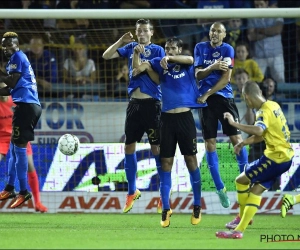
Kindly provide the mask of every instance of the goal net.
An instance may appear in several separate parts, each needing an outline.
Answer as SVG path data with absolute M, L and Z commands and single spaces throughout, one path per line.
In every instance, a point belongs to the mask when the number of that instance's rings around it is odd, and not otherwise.
M 253 56 L 254 44 L 249 39 L 247 33 L 249 20 L 264 17 L 272 18 L 283 24 L 280 40 L 281 47 L 274 47 L 285 56 L 280 66 L 284 73 L 284 81 L 277 83 L 276 95 L 288 120 L 293 146 L 299 155 L 300 125 L 299 114 L 299 56 L 297 39 L 299 11 L 284 9 L 255 10 L 251 9 L 233 10 L 208 10 L 204 12 L 200 10 L 151 10 L 143 10 L 76 10 L 63 12 L 54 10 L 45 11 L 27 10 L 0 10 L 3 17 L 0 24 L 2 32 L 11 31 L 18 33 L 21 49 L 28 54 L 38 80 L 39 94 L 43 109 L 43 113 L 35 131 L 36 136 L 33 142 L 34 161 L 39 177 L 42 199 L 47 204 L 52 203 L 53 191 L 63 191 L 61 196 L 57 197 L 57 202 L 51 205 L 53 211 L 120 212 L 126 195 L 127 185 L 124 169 L 124 126 L 127 103 L 129 99 L 127 94 L 128 74 L 127 60 L 119 58 L 105 61 L 102 57 L 103 52 L 129 30 L 135 35 L 135 23 L 140 18 L 150 18 L 154 25 L 153 43 L 163 46 L 167 37 L 178 36 L 184 41 L 184 49 L 183 53 L 193 55 L 193 49 L 196 43 L 207 40 L 210 25 L 217 20 L 223 23 L 227 30 L 226 42 L 231 43 L 234 47 L 241 41 L 249 43 L 249 56 Z M 146 136 L 137 147 L 138 166 L 137 187 L 146 194 L 134 212 L 154 212 L 159 198 L 159 182 L 154 161 Z M 233 150 L 219 124 L 217 149 L 221 174 L 232 201 L 232 207 L 225 213 L 235 213 L 238 208 L 235 202 L 235 179 L 238 174 L 238 168 Z M 172 195 L 171 200 L 174 208 L 182 212 L 190 212 L 192 198 L 189 176 L 183 157 L 177 149 L 172 172 Z M 203 200 L 206 207 L 203 212 L 224 213 L 217 196 L 207 165 L 201 129 L 197 111 L 193 111 L 196 123 L 198 143 L 198 161 L 201 165 Z M 64 156 L 57 150 L 57 140 L 65 133 L 76 134 L 82 143 L 77 154 L 73 156 Z M 290 172 L 282 177 L 272 190 L 288 191 L 297 189 L 300 184 L 299 163 L 295 160 Z M 7 162 L 3 160 L 0 175 L 0 189 L 4 188 L 7 177 Z M 253 148 L 248 148 L 252 160 L 260 155 L 263 149 L 259 147 Z M 87 81 L 76 80 L 83 70 L 90 70 Z M 266 210 L 278 209 L 279 196 L 275 196 L 276 202 Z M 266 67 L 264 77 L 272 77 L 272 71 Z M 1 53 L 2 69 L 7 61 Z M 96 177 L 100 180 L 100 184 L 93 183 Z M 240 107 L 242 100 L 238 99 L 236 106 Z M 40 57 L 41 50 L 46 52 Z M 273 194 L 266 199 L 272 200 Z M 26 209 L 31 209 L 29 202 Z M 272 47 L 272 40 L 268 46 Z M 233 84 L 234 90 L 238 88 Z M 2 207 L 7 208 L 8 203 Z

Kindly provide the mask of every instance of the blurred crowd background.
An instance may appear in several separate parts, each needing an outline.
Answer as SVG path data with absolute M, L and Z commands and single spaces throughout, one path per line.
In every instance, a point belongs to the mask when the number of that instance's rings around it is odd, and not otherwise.
M 103 52 L 126 32 L 130 31 L 135 35 L 135 25 L 136 19 L 90 19 L 83 19 L 0 19 L 0 28 L 3 33 L 7 31 L 14 31 L 18 33 L 21 47 L 28 56 L 38 80 L 40 97 L 47 99 L 51 98 L 78 99 L 84 101 L 115 100 L 122 100 L 127 99 L 128 69 L 127 62 L 121 59 L 106 61 L 102 58 Z M 300 19 L 278 17 L 274 18 L 194 19 L 171 19 L 151 20 L 154 24 L 154 35 L 151 42 L 164 46 L 165 39 L 174 36 L 180 37 L 184 42 L 184 53 L 192 55 L 195 44 L 209 39 L 208 34 L 210 25 L 216 21 L 224 22 L 227 32 L 225 42 L 230 43 L 235 49 L 235 66 L 232 78 L 232 83 L 235 89 L 237 99 L 240 98 L 238 85 L 239 81 L 235 75 L 240 69 L 244 69 L 249 78 L 258 82 L 269 98 L 275 99 L 280 102 L 287 101 L 298 101 L 300 97 L 298 91 L 288 87 L 300 83 Z M 178 8 L 182 9 L 199 8 L 205 9 L 248 8 L 300 8 L 300 1 L 273 0 L 267 1 L 246 0 L 242 1 L 190 0 L 175 0 L 171 1 L 155 0 L 128 1 L 124 0 L 73 0 L 50 1 L 34 0 L 30 1 L 14 0 L 14 1 L 1 1 L 1 8 L 6 9 L 136 9 L 145 9 L 154 8 L 169 9 Z M 3 70 L 6 60 L 1 53 L 1 65 Z M 285 83 L 284 92 L 278 89 L 278 83 L 281 87 Z

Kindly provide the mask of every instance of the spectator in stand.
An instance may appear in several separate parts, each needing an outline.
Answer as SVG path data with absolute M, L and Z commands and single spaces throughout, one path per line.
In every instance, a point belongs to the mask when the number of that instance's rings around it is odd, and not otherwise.
M 33 35 L 30 40 L 29 45 L 29 50 L 25 53 L 27 56 L 35 73 L 39 90 L 39 93 L 43 93 L 44 96 L 48 96 L 50 91 L 51 91 L 52 85 L 58 82 L 58 71 L 57 62 L 55 56 L 49 50 L 45 49 L 45 45 L 43 37 L 39 35 Z
M 112 9 L 119 8 L 120 0 L 113 0 L 115 1 L 107 0 L 79 0 L 81 8 L 86 9 Z
M 120 66 L 117 68 L 115 80 L 113 85 L 114 89 L 114 96 L 116 97 L 127 96 L 127 90 L 129 82 L 129 69 L 126 61 L 122 61 L 118 66 Z
M 176 36 L 178 35 L 178 28 L 179 22 L 182 20 L 174 19 L 159 19 L 158 22 L 162 32 L 165 38 Z M 153 1 L 151 7 L 155 9 L 174 9 L 178 8 L 177 1 L 161 0 L 159 1 Z
M 237 90 L 234 94 L 234 97 L 237 104 L 239 113 L 241 118 L 240 119 L 240 123 L 243 124 L 249 125 L 253 125 L 255 120 L 255 114 L 252 109 L 249 108 L 244 101 L 242 97 L 242 90 L 244 85 L 250 78 L 248 72 L 244 69 L 239 67 L 236 71 L 234 78 L 235 82 L 237 86 Z M 245 139 L 249 136 L 246 132 L 242 132 L 242 138 Z
M 231 8 L 230 3 L 230 1 L 224 0 L 198 0 L 197 3 L 197 8 L 202 9 L 224 9 Z M 223 20 L 219 18 L 215 18 L 217 19 L 198 19 L 197 22 L 198 24 L 201 28 L 202 35 L 202 39 L 197 41 L 209 41 L 209 30 L 212 23 L 217 22 L 222 22 Z
M 43 23 L 42 19 L 5 19 L 5 29 L 7 30 L 11 29 L 16 30 L 31 30 L 42 29 L 43 25 Z M 32 3 L 34 1 L 22 0 L 16 0 L 14 1 L 2 1 L 1 4 L 2 5 L 9 9 L 28 9 Z
M 294 72 L 295 76 L 294 77 L 296 80 L 296 82 L 300 82 L 300 67 L 298 65 L 299 65 L 300 59 L 300 18 L 295 21 L 297 21 L 296 24 L 296 32 L 297 40 L 296 38 L 297 44 L 296 43 L 297 59 L 297 64 L 295 64 L 299 67 L 296 67 L 296 70 Z
M 282 40 L 284 52 L 285 72 L 285 79 L 287 83 L 300 83 L 300 68 L 299 66 L 300 58 L 299 54 L 300 50 L 300 45 L 299 19 L 293 18 L 284 18 L 285 24 L 284 22 L 284 27 L 282 33 Z M 278 8 L 300 8 L 300 2 L 292 0 L 278 0 Z M 291 97 L 297 97 L 292 94 Z
M 235 84 L 235 78 L 234 80 L 235 73 L 237 69 L 242 68 L 246 70 L 248 72 L 250 80 L 260 83 L 264 78 L 264 76 L 256 61 L 253 59 L 249 58 L 249 47 L 247 43 L 238 43 L 235 49 L 235 60 L 234 67 L 232 73 L 232 83 Z
M 262 92 L 266 99 L 277 102 L 280 106 L 281 104 L 279 100 L 280 96 L 278 96 L 277 89 L 277 84 L 275 80 L 270 77 L 265 79 L 264 80 L 260 86 L 261 86 Z
M 251 8 L 252 4 L 252 0 L 230 0 L 230 8 Z
M 254 42 L 254 55 L 253 59 L 257 62 L 263 73 L 265 75 L 267 74 L 267 70 L 269 70 L 270 76 L 274 79 L 279 83 L 285 83 L 285 69 L 283 53 L 282 39 L 281 35 L 283 27 L 284 19 L 279 17 L 277 18 L 252 18 L 248 19 L 248 38 L 250 42 Z M 254 0 L 255 8 L 269 8 L 269 2 L 264 0 Z
M 201 40 L 201 32 L 197 23 L 197 19 L 171 19 L 173 20 L 165 19 L 160 19 L 159 22 L 164 36 L 167 38 L 176 36 L 177 37 L 181 37 L 185 42 L 184 47 L 192 51 L 196 43 Z M 166 0 L 162 0 L 158 1 L 152 1 L 151 8 L 170 9 L 185 9 L 196 8 L 197 4 L 197 0 L 176 0 L 172 1 Z
M 89 27 L 89 20 L 87 19 L 58 19 L 57 22 L 57 28 L 60 29 L 77 29 L 84 30 Z M 77 0 L 60 0 L 56 6 L 57 9 L 84 9 L 86 6 L 84 2 Z
M 24 2 L 31 2 L 28 7 L 28 9 L 54 9 L 56 8 L 55 3 L 56 5 L 56 1 L 50 0 L 35 0 L 31 1 L 21 1 Z M 57 29 L 56 28 L 56 19 L 44 19 L 43 22 L 43 28 L 49 30 Z
M 229 20 L 226 28 L 227 28 L 227 34 L 224 40 L 225 40 L 225 42 L 230 44 L 233 48 L 236 48 L 236 45 L 241 42 L 248 42 L 247 32 L 245 28 L 244 26 L 243 28 L 243 20 L 240 18 L 234 18 L 236 19 L 231 19 Z
M 179 20 L 178 27 L 178 37 L 179 37 L 185 42 L 184 47 L 192 52 L 197 42 L 201 40 L 203 36 L 201 31 L 197 23 L 197 19 L 182 19 L 184 20 Z M 197 1 L 195 0 L 177 0 L 176 3 L 176 8 L 185 9 L 192 9 L 197 7 Z
M 97 74 L 94 59 L 88 58 L 88 54 L 86 42 L 82 39 L 78 38 L 75 38 L 74 43 L 71 44 L 71 49 L 72 49 L 70 57 L 64 61 L 63 70 L 63 82 L 69 84 L 77 85 L 78 86 L 82 86 L 88 84 L 92 84 L 96 82 L 96 78 Z M 68 97 L 85 97 L 78 93 L 77 92 L 76 96 L 73 95 Z M 84 93 L 88 95 L 90 93 Z
M 120 8 L 123 9 L 128 9 L 145 8 L 150 8 L 151 6 L 151 1 L 143 0 L 137 0 L 139 1 L 131 0 L 121 0 L 120 3 Z

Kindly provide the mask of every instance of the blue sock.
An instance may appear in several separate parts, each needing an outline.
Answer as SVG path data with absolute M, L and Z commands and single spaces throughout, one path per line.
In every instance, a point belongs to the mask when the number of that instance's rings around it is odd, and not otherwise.
M 166 172 L 162 171 L 161 173 L 160 184 L 160 190 L 162 202 L 163 207 L 164 211 L 165 209 L 169 210 L 170 208 L 170 202 L 169 202 L 171 187 L 172 183 L 171 182 L 171 172 Z
M 153 155 L 154 158 L 156 162 L 157 170 L 159 176 L 161 176 L 162 171 L 161 162 L 160 155 Z
M 14 145 L 11 141 L 10 144 L 9 150 L 10 154 L 10 157 L 8 163 L 8 185 L 15 186 L 16 172 L 16 164 L 15 166 L 16 160 L 16 156 L 14 150 Z
M 218 159 L 218 155 L 217 155 L 216 151 L 212 152 L 206 152 L 206 157 L 208 165 L 208 167 L 210 171 L 212 177 L 217 190 L 223 189 L 224 187 L 224 185 L 220 176 L 219 169 Z
M 193 188 L 194 204 L 195 205 L 201 206 L 201 176 L 200 169 L 198 168 L 192 172 L 188 172 L 190 173 L 190 177 L 192 188 Z
M 28 162 L 26 148 L 22 148 L 18 147 L 16 145 L 14 146 L 16 158 L 16 170 L 19 181 L 20 187 L 20 191 L 26 191 L 27 189 L 27 178 Z
M 134 154 L 125 154 L 125 160 L 124 165 L 126 176 L 128 183 L 128 194 L 131 195 L 136 191 L 136 182 L 137 164 L 137 160 L 136 153 L 132 153 Z
M 246 147 L 243 147 L 242 150 L 241 150 L 239 155 L 236 155 L 236 157 L 238 164 L 240 173 L 242 173 L 244 170 L 246 164 L 247 166 L 248 162 L 248 153 Z

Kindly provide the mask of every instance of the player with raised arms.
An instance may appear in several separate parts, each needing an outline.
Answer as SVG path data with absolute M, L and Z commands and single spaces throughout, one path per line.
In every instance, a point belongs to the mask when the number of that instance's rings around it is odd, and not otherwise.
M 103 58 L 107 60 L 119 57 L 124 57 L 128 59 L 129 77 L 128 95 L 131 97 L 126 111 L 125 132 L 126 139 L 125 142 L 125 161 L 124 165 L 126 176 L 128 183 L 128 192 L 123 212 L 126 213 L 131 210 L 136 199 L 140 197 L 141 193 L 136 186 L 137 161 L 136 150 L 136 143 L 140 142 L 145 132 L 147 133 L 153 156 L 155 158 L 158 174 L 161 170 L 161 165 L 159 153 L 159 145 L 160 143 L 159 132 L 161 109 L 161 92 L 160 87 L 150 78 L 148 74 L 141 74 L 132 78 L 132 59 L 134 48 L 139 44 L 144 45 L 145 50 L 140 55 L 142 61 L 147 61 L 157 57 L 163 57 L 165 54 L 162 47 L 151 42 L 151 38 L 154 32 L 152 23 L 147 19 L 139 19 L 136 23 L 136 35 L 139 42 L 134 42 L 133 35 L 129 32 L 125 33 L 119 40 L 108 48 L 103 54 Z M 161 212 L 161 204 L 159 201 L 158 206 L 158 212 Z
M 0 161 L 4 159 L 8 152 L 11 139 L 12 131 L 12 127 L 13 109 L 15 105 L 12 100 L 11 96 L 0 96 L 0 155 Z M 28 169 L 28 182 L 34 198 L 34 202 L 35 210 L 43 213 L 48 211 L 47 207 L 43 205 L 40 199 L 39 182 L 38 176 L 34 165 L 32 147 L 29 141 L 27 145 Z M 0 195 L 0 200 L 6 200 L 4 199 L 14 198 L 16 195 L 14 191 L 9 194 L 8 193 Z M 1 88 L 6 84 L 1 84 Z
M 134 60 L 133 62 L 134 66 L 133 75 L 135 76 L 146 72 L 156 82 L 161 85 L 162 93 L 161 137 L 160 152 L 162 167 L 162 171 L 160 174 L 160 189 L 163 206 L 162 218 L 160 223 L 162 227 L 169 227 L 172 213 L 169 200 L 172 184 L 171 175 L 177 143 L 183 156 L 190 175 L 190 179 L 193 192 L 193 210 L 191 218 L 191 224 L 196 225 L 200 223 L 201 219 L 201 175 L 196 156 L 197 152 L 197 143 L 196 128 L 194 118 L 191 109 L 198 109 L 207 105 L 197 103 L 197 98 L 200 96 L 194 75 L 195 74 L 193 65 L 194 61 L 192 56 L 181 55 L 183 47 L 183 41 L 175 37 L 167 40 L 165 44 L 165 48 L 166 56 L 155 58 L 147 62 L 138 62 L 139 56 L 145 49 L 143 45 L 139 45 L 135 47 Z
M 203 136 L 205 141 L 206 155 L 209 170 L 213 180 L 222 206 L 226 208 L 230 207 L 230 201 L 227 195 L 226 188 L 221 178 L 219 171 L 219 166 L 218 157 L 216 149 L 218 122 L 222 124 L 223 133 L 229 136 L 231 143 L 235 145 L 242 141 L 241 131 L 229 125 L 228 121 L 224 119 L 223 112 L 229 112 L 233 115 L 235 120 L 239 122 L 239 114 L 234 100 L 233 91 L 230 82 L 231 74 L 234 63 L 234 50 L 232 46 L 222 41 L 226 35 L 226 30 L 224 25 L 220 22 L 216 22 L 211 25 L 209 33 L 210 41 L 197 43 L 195 47 L 194 52 L 194 58 L 195 74 L 200 86 L 199 90 L 201 97 L 197 98 L 199 103 L 207 103 L 208 106 L 199 110 L 199 117 L 201 124 Z M 239 171 L 243 173 L 245 165 L 248 163 L 248 153 L 245 146 L 236 158 L 239 166 Z
M 34 129 L 41 115 L 42 111 L 41 105 L 38 96 L 36 79 L 33 70 L 27 57 L 19 48 L 19 42 L 17 33 L 13 32 L 6 32 L 2 38 L 2 49 L 8 61 L 6 68 L 6 73 L 0 71 L 0 82 L 6 83 L 5 87 L 0 88 L 0 96 L 7 96 L 11 95 L 13 101 L 15 105 L 14 114 L 12 120 L 12 134 L 9 148 L 10 156 L 8 166 L 8 181 L 6 187 L 0 194 L 1 199 L 4 199 L 12 195 L 14 192 L 15 179 L 18 178 L 20 186 L 20 191 L 10 208 L 16 208 L 32 197 L 31 193 L 27 190 L 27 179 L 28 161 L 26 149 L 29 141 L 34 140 Z

